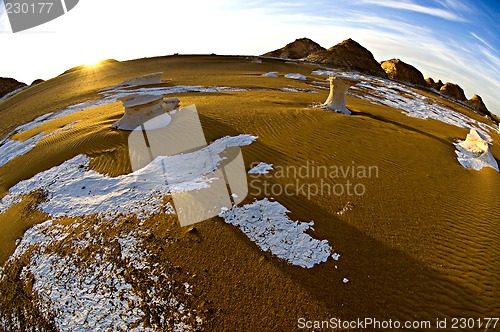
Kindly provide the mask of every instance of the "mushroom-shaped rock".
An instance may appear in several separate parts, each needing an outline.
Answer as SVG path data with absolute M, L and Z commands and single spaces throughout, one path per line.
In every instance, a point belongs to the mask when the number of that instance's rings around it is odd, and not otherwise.
M 134 86 L 149 85 L 160 84 L 161 82 L 161 78 L 163 74 L 163 72 L 155 72 L 157 73 L 152 73 L 137 77 L 136 77 L 126 80 L 116 86 Z
M 469 151 L 476 154 L 481 154 L 488 151 L 489 149 L 489 145 L 486 139 L 479 134 L 476 129 L 472 128 L 467 136 L 465 141 L 459 144 L 460 146 Z
M 347 92 L 350 87 L 355 85 L 361 81 L 350 78 L 338 76 L 330 76 L 330 92 L 328 97 L 324 104 L 325 108 L 339 112 L 345 114 L 350 115 L 351 113 L 346 106 L 346 96 Z
M 145 130 L 151 130 L 163 127 L 169 124 L 171 120 L 170 115 L 166 112 L 177 108 L 179 104 L 179 98 L 171 98 L 164 100 L 162 95 L 133 95 L 121 98 L 120 100 L 125 108 L 125 112 L 122 118 L 113 124 L 111 127 L 117 129 L 131 131 L 143 125 Z
M 168 113 L 169 112 L 178 108 L 180 104 L 180 102 L 179 98 L 175 97 L 171 98 L 169 98 L 163 99 L 162 105 Z
M 489 144 L 486 138 L 481 135 L 476 129 L 472 128 L 466 138 L 466 140 L 460 143 L 456 144 L 457 148 L 456 154 L 461 165 L 467 168 L 472 168 L 476 170 L 480 170 L 484 167 L 491 167 L 500 172 L 498 164 L 489 148 Z

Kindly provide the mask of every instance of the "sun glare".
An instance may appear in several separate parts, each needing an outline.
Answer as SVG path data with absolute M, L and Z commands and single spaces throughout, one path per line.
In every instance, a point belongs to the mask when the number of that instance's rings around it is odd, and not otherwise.
M 97 61 L 97 62 L 85 64 L 84 67 L 87 69 L 94 69 L 100 66 L 101 65 L 101 61 Z

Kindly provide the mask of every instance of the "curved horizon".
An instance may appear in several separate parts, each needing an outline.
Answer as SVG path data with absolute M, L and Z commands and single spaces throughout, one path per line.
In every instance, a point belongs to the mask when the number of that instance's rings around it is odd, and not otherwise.
M 55 20 L 24 32 L 12 34 L 2 0 L 0 0 L 0 44 L 11 52 L 1 52 L 0 76 L 13 78 L 29 83 L 38 78 L 50 79 L 75 66 L 112 58 L 120 61 L 178 53 L 187 54 L 258 55 L 280 48 L 298 38 L 307 37 L 327 48 L 351 37 L 372 52 L 377 61 L 398 58 L 420 70 L 424 76 L 461 85 L 469 99 L 475 94 L 480 95 L 491 112 L 500 115 L 500 102 L 495 98 L 500 88 L 500 31 L 496 23 L 500 12 L 500 3 L 492 1 L 448 0 L 409 0 L 401 1 L 361 0 L 345 3 L 339 1 L 310 3 L 302 0 L 282 1 L 255 0 L 251 2 L 218 0 L 208 3 L 192 0 L 173 3 L 142 2 L 110 1 L 104 3 L 93 0 L 82 2 L 70 12 Z

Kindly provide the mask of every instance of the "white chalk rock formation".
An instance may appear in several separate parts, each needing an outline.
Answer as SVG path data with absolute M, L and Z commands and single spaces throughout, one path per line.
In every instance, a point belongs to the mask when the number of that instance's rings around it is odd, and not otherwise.
M 167 113 L 179 106 L 179 98 L 169 98 L 164 100 L 162 95 L 147 95 L 141 94 L 119 98 L 125 108 L 125 112 L 122 118 L 113 124 L 111 127 L 117 129 L 131 131 L 142 125 L 143 127 L 147 122 L 147 128 L 143 128 L 146 130 L 151 130 L 161 128 L 169 124 L 171 120 L 171 116 Z M 148 121 L 154 119 L 154 121 Z
M 305 81 L 307 78 L 307 77 L 299 73 L 291 73 L 287 74 L 283 77 L 287 78 L 299 80 L 301 80 Z
M 180 104 L 180 102 L 179 98 L 175 97 L 171 97 L 173 98 L 169 98 L 163 99 L 162 104 L 162 105 L 167 112 L 169 112 L 173 110 L 178 108 Z
M 277 72 L 270 72 L 266 73 L 261 75 L 261 76 L 266 77 L 278 77 Z
M 480 170 L 484 167 L 490 167 L 500 172 L 498 164 L 490 151 L 488 142 L 485 137 L 484 137 L 473 128 L 472 128 L 464 141 L 454 145 L 457 147 L 456 154 L 457 154 L 459 163 L 466 168 L 472 168 L 476 170 Z
M 124 87 L 127 86 L 134 86 L 149 85 L 160 84 L 161 82 L 161 78 L 163 74 L 163 72 L 158 72 L 154 73 L 148 74 L 142 76 L 136 77 L 126 80 L 116 86 Z
M 327 99 L 324 104 L 325 108 L 339 112 L 345 114 L 350 115 L 351 113 L 346 106 L 346 96 L 348 89 L 352 86 L 356 85 L 360 81 L 351 78 L 336 76 L 338 77 L 330 76 L 330 93 Z

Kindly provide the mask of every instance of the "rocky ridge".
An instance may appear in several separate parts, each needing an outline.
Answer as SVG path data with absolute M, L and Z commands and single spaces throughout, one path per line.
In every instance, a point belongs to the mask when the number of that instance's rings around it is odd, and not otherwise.
M 387 76 L 391 79 L 421 86 L 427 86 L 427 83 L 422 74 L 418 69 L 404 62 L 399 59 L 389 59 L 381 62 L 381 66 L 387 74 Z
M 18 81 L 12 78 L 8 78 L 0 77 L 0 99 L 9 93 L 10 93 L 16 90 L 27 86 L 27 84 Z
M 349 38 L 336 45 L 333 46 L 326 50 L 314 53 L 308 56 L 305 60 L 325 65 L 349 69 L 369 74 L 386 77 L 386 73 L 375 59 L 372 53 L 355 41 Z
M 275 57 L 279 58 L 288 59 L 299 59 L 304 58 L 316 52 L 325 50 L 326 49 L 310 39 L 306 38 L 301 38 L 294 41 L 279 49 L 263 54 L 263 56 Z

